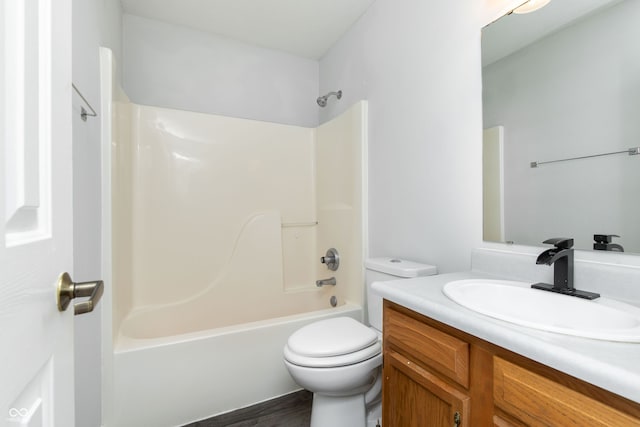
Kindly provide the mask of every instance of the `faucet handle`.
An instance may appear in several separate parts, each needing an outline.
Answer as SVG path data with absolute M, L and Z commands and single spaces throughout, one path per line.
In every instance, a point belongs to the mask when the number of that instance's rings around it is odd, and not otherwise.
M 568 249 L 572 247 L 574 243 L 574 242 L 573 238 L 567 238 L 562 237 L 558 238 L 551 238 L 544 241 L 543 243 L 548 244 L 553 244 L 556 248 L 561 249 Z
M 336 271 L 338 269 L 340 262 L 340 257 L 337 250 L 334 248 L 329 248 L 324 256 L 320 258 L 320 263 L 326 264 L 327 268 L 332 271 Z
M 593 238 L 595 239 L 593 240 L 599 243 L 611 243 L 613 239 L 613 237 L 620 237 L 619 235 L 611 234 L 612 235 L 598 234 L 594 234 Z

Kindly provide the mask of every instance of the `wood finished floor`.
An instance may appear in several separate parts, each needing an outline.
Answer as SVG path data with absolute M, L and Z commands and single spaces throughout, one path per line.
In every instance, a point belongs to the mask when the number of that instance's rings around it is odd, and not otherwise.
M 303 390 L 298 392 L 293 393 L 265 402 L 224 414 L 208 419 L 195 422 L 182 427 L 248 427 L 252 426 L 269 427 L 308 427 L 310 423 L 312 397 L 312 393 Z

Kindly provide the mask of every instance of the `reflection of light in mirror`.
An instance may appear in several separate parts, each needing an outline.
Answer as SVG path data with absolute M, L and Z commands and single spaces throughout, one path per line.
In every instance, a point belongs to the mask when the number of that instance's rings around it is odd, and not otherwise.
M 540 9 L 546 5 L 551 1 L 549 0 L 530 0 L 518 8 L 513 10 L 514 13 L 519 14 L 524 14 L 528 13 L 533 12 Z

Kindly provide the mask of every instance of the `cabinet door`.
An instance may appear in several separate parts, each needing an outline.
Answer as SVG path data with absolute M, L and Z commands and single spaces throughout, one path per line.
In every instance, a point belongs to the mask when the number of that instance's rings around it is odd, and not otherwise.
M 383 426 L 388 427 L 449 427 L 456 426 L 469 427 L 469 416 L 470 398 L 466 395 L 405 357 L 393 351 L 385 352 L 383 372 L 385 381 L 383 388 Z

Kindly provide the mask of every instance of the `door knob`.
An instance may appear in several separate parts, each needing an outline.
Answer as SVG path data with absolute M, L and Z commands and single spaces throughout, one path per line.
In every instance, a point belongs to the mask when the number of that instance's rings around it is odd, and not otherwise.
M 103 294 L 103 280 L 91 282 L 73 282 L 67 272 L 60 274 L 57 284 L 57 304 L 59 311 L 65 311 L 72 299 L 79 297 L 89 297 L 89 299 L 74 305 L 74 314 L 77 315 L 93 311 L 93 310 Z

